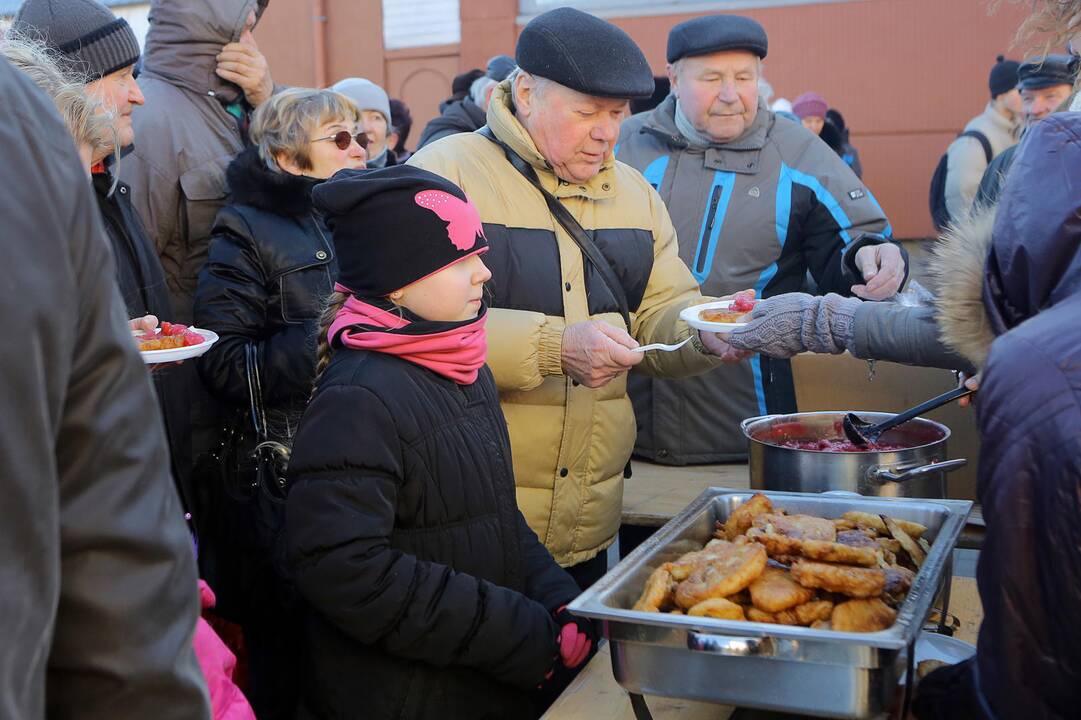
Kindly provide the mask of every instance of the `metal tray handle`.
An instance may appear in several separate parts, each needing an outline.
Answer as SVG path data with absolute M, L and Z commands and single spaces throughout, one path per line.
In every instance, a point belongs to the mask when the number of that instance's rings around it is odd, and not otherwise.
M 687 638 L 687 648 L 693 651 L 736 657 L 768 655 L 773 651 L 772 638 L 757 638 L 708 634 L 689 631 Z
M 967 465 L 968 460 L 963 458 L 925 465 L 898 473 L 894 473 L 888 468 L 878 468 L 873 471 L 873 477 L 881 483 L 892 482 L 901 483 L 920 478 L 935 473 L 948 473 Z

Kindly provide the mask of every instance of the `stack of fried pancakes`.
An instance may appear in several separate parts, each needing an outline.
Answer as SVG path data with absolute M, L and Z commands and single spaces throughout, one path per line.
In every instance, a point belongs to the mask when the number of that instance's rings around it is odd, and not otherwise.
M 897 610 L 930 548 L 922 537 L 927 528 L 916 523 L 852 511 L 835 520 L 775 510 L 768 498 L 759 492 L 735 509 L 723 524 L 719 522 L 714 538 L 702 550 L 691 552 L 658 567 L 649 578 L 634 610 L 801 626 L 851 632 L 875 632 L 892 626 Z

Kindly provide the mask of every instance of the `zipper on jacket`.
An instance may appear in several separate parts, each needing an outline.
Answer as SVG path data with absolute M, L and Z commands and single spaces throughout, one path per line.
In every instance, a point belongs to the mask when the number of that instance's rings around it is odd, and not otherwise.
M 711 236 L 711 232 L 715 222 L 717 209 L 723 187 L 719 185 L 714 187 L 707 215 L 708 219 L 702 235 L 703 242 L 707 242 Z M 707 253 L 701 252 L 698 258 L 698 264 L 695 269 L 701 276 L 705 271 L 705 264 L 707 261 Z

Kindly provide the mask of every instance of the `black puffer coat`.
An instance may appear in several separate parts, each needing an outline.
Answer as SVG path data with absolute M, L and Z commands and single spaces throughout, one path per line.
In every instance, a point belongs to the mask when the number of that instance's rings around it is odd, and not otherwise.
M 289 558 L 296 585 L 312 609 L 306 628 L 303 718 L 379 718 L 500 719 L 536 716 L 527 691 L 540 683 L 559 651 L 551 612 L 577 595 L 577 585 L 555 562 L 526 524 L 516 504 L 508 435 L 491 372 L 486 366 L 472 385 L 459 385 L 409 361 L 377 352 L 339 350 L 321 380 L 296 436 L 291 464 L 286 529 Z
M 244 347 L 249 343 L 257 345 L 265 405 L 276 435 L 288 434 L 287 428 L 295 425 L 310 394 L 314 377 L 316 336 L 320 316 L 337 274 L 337 262 L 323 220 L 311 208 L 311 189 L 319 180 L 269 170 L 252 147 L 239 155 L 229 167 L 228 176 L 234 203 L 223 208 L 215 221 L 208 261 L 199 275 L 194 312 L 196 326 L 216 331 L 222 339 L 199 360 L 199 372 L 210 391 L 229 406 L 248 407 L 249 399 Z
M 979 591 L 984 610 L 975 662 L 933 673 L 923 680 L 917 706 L 919 718 L 1077 718 L 1081 702 L 1081 623 L 1076 619 L 1081 598 L 1081 256 L 1081 113 L 1058 113 L 1033 126 L 1020 146 L 994 220 L 990 245 L 971 242 L 976 253 L 952 253 L 939 260 L 958 261 L 951 275 L 970 286 L 965 293 L 945 287 L 938 301 L 954 307 L 943 307 L 945 337 L 983 368 L 983 380 L 976 401 L 981 444 L 978 492 L 988 532 L 978 565 Z M 963 227 L 953 231 L 962 240 Z
M 467 97 L 459 101 L 449 104 L 440 115 L 430 121 L 423 131 L 417 149 L 421 148 L 444 137 L 454 134 L 475 131 L 486 124 L 486 112 Z

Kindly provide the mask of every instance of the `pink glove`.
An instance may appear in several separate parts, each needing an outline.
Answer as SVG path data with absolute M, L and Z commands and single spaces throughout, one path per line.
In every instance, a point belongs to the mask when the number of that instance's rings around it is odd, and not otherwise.
M 594 640 L 594 629 L 592 624 L 589 620 L 575 616 L 562 606 L 554 614 L 555 621 L 562 626 L 558 638 L 560 653 L 560 658 L 564 666 L 569 669 L 574 669 L 584 662 L 592 649 Z

